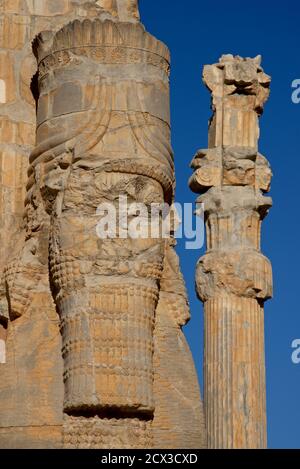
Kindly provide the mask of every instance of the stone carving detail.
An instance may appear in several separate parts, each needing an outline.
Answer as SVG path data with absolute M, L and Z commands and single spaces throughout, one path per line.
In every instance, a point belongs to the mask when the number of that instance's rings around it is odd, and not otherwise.
M 38 82 L 36 144 L 30 156 L 26 191 L 23 242 L 19 242 L 5 269 L 5 278 L 12 320 L 25 320 L 38 293 L 50 289 L 58 315 L 62 342 L 64 395 L 63 408 L 63 446 L 67 448 L 148 448 L 158 445 L 162 447 L 201 447 L 205 445 L 203 413 L 198 383 L 191 356 L 181 329 L 189 319 L 189 309 L 182 278 L 172 241 L 161 238 L 134 239 L 130 238 L 101 239 L 97 235 L 97 209 L 102 202 L 115 205 L 118 221 L 120 214 L 119 197 L 126 196 L 129 203 L 144 203 L 149 209 L 152 203 L 172 202 L 174 198 L 174 165 L 170 137 L 169 100 L 169 53 L 166 47 L 145 31 L 138 22 L 137 1 L 98 2 L 112 17 L 71 21 L 57 32 L 46 31 L 39 34 L 32 44 L 38 65 Z M 166 407 L 171 386 L 174 397 L 169 433 L 164 431 Z M 178 395 L 178 381 L 184 373 L 189 386 Z M 167 354 L 161 354 L 166 326 L 170 347 Z M 177 363 L 170 374 L 168 369 L 176 358 Z
M 91 25 L 88 19 L 83 22 L 78 20 L 68 25 L 64 29 L 64 33 L 59 34 L 55 37 L 53 45 L 50 52 L 47 48 L 42 53 L 42 44 L 44 40 L 47 45 L 47 36 L 51 37 L 51 33 L 44 33 L 43 37 L 39 36 L 39 73 L 40 79 L 54 68 L 64 67 L 70 64 L 79 65 L 85 57 L 102 64 L 126 64 L 145 63 L 156 66 L 169 74 L 170 64 L 169 54 L 166 47 L 152 36 L 145 33 L 144 27 L 139 23 L 133 24 L 123 23 L 119 23 L 117 28 L 111 20 L 102 21 L 96 18 Z M 138 41 L 140 48 L 135 47 Z M 124 44 L 124 37 L 127 39 Z
M 263 302 L 272 297 L 272 272 L 270 263 L 260 252 L 260 235 L 261 223 L 272 205 L 272 200 L 264 195 L 270 188 L 272 173 L 268 162 L 258 151 L 258 139 L 259 135 L 258 118 L 262 113 L 264 104 L 269 95 L 270 78 L 262 70 L 259 56 L 253 59 L 224 55 L 217 64 L 204 67 L 204 82 L 212 94 L 212 116 L 209 127 L 209 149 L 197 151 L 191 165 L 195 172 L 190 180 L 190 188 L 201 195 L 197 201 L 204 204 L 207 236 L 207 254 L 199 260 L 196 275 L 197 292 L 205 307 L 205 404 L 209 448 L 263 448 L 266 444 L 265 389 L 263 315 Z
M 66 417 L 68 429 L 64 436 L 64 447 L 67 449 L 74 449 L 78 448 L 78 441 L 82 449 L 88 449 L 95 448 L 99 449 L 116 448 L 129 449 L 133 450 L 137 448 L 152 448 L 153 444 L 151 426 L 149 422 L 137 419 L 121 418 L 117 419 L 111 418 L 110 419 L 100 418 L 96 416 L 91 418 L 77 417 Z

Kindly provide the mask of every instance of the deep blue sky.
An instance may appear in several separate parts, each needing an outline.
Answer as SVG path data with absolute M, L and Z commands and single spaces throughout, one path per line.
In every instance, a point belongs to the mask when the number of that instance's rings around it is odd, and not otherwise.
M 271 161 L 274 174 L 271 194 L 275 205 L 263 225 L 263 252 L 272 260 L 274 272 L 274 299 L 265 305 L 268 424 L 269 448 L 300 448 L 300 365 L 293 365 L 291 359 L 291 341 L 300 337 L 299 276 L 300 253 L 298 248 L 299 232 L 299 219 L 300 127 L 300 106 L 291 102 L 291 82 L 300 77 L 299 31 L 300 27 L 300 2 L 287 0 L 279 2 L 253 0 L 245 4 L 234 0 L 227 2 L 223 0 L 201 2 L 197 0 L 140 0 L 141 16 L 147 30 L 166 43 L 171 50 L 172 60 L 171 88 L 172 140 L 175 153 L 177 180 L 177 202 L 194 202 L 195 196 L 188 190 L 187 183 L 190 173 L 189 164 L 196 150 L 207 146 L 207 123 L 210 116 L 210 95 L 203 85 L 201 79 L 203 65 L 217 62 L 219 57 L 225 53 L 252 57 L 262 54 L 264 71 L 272 76 L 271 94 L 261 121 L 260 151 Z M 205 251 L 185 251 L 183 243 L 179 243 L 178 251 L 180 255 L 182 268 L 188 288 L 192 314 L 192 319 L 185 332 L 191 346 L 202 386 L 203 314 L 201 304 L 196 298 L 194 291 L 194 271 L 197 260 Z

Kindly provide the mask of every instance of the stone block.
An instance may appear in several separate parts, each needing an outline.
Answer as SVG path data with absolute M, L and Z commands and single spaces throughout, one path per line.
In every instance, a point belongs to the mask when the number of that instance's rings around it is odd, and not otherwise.
M 30 17 L 23 15 L 15 15 L 11 16 L 7 15 L 0 19 L 0 48 L 3 48 L 15 50 L 19 50 L 23 48 L 27 40 L 31 39 L 30 38 Z
M 0 142 L 4 144 L 9 144 L 24 145 L 33 146 L 35 142 L 35 128 L 34 124 L 23 122 L 19 122 L 11 121 L 8 116 L 2 116 L 0 122 Z
M 40 16 L 49 16 L 62 15 L 67 13 L 69 9 L 70 5 L 70 0 L 52 0 L 48 1 L 40 0 L 26 0 L 27 6 L 30 14 Z
M 8 14 L 16 14 L 23 15 L 28 13 L 26 0 L 3 0 L 3 13 Z
M 12 102 L 16 100 L 16 82 L 14 66 L 14 58 L 10 52 L 1 51 L 0 54 L 0 103 L 4 104 Z

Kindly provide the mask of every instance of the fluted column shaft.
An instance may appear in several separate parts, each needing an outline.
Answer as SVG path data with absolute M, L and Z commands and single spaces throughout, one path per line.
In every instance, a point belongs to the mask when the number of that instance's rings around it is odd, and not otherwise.
M 266 446 L 266 425 L 264 339 L 264 316 L 263 309 L 255 299 L 242 298 L 231 295 L 208 300 L 205 304 L 205 402 L 208 437 L 208 446 L 212 448 L 261 448 Z

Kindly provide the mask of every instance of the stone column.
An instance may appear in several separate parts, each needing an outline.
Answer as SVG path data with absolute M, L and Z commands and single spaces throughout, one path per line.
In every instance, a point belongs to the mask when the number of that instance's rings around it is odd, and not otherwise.
M 261 223 L 272 204 L 271 199 L 263 194 L 269 191 L 272 173 L 267 160 L 258 151 L 259 126 L 258 119 L 263 110 L 263 106 L 269 95 L 270 77 L 265 74 L 260 65 L 260 57 L 248 59 L 226 55 L 221 57 L 219 63 L 204 67 L 204 82 L 212 94 L 212 106 L 213 114 L 209 126 L 209 148 L 198 152 L 192 162 L 192 166 L 195 171 L 190 181 L 192 191 L 202 194 L 197 202 L 204 204 L 207 238 L 207 253 L 198 262 L 196 276 L 197 293 L 204 303 L 205 329 L 204 372 L 205 386 L 205 409 L 208 438 L 208 447 L 213 448 L 266 448 L 266 409 L 264 343 L 264 302 L 272 296 L 272 274 L 270 262 L 260 253 L 260 237 Z

